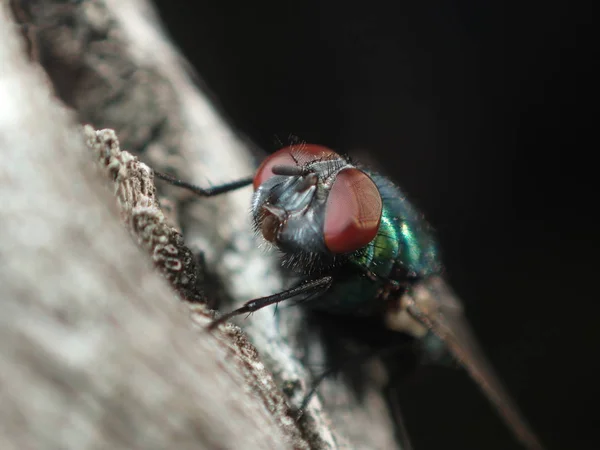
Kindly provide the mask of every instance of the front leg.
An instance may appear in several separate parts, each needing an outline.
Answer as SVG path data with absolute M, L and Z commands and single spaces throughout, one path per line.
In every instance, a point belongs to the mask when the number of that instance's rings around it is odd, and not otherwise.
M 155 177 L 167 182 L 172 185 L 188 190 L 201 197 L 210 197 L 220 195 L 229 192 L 237 190 L 252 184 L 254 178 L 250 177 L 216 186 L 205 188 L 183 181 L 166 174 L 154 170 L 153 172 Z
M 255 299 L 249 301 L 239 308 L 224 315 L 213 321 L 208 327 L 209 330 L 212 330 L 220 324 L 225 322 L 235 316 L 246 313 L 251 313 L 270 305 L 281 302 L 302 294 L 307 294 L 311 296 L 319 295 L 325 292 L 332 284 L 332 276 L 326 276 L 321 278 L 307 282 L 299 286 L 268 296 Z

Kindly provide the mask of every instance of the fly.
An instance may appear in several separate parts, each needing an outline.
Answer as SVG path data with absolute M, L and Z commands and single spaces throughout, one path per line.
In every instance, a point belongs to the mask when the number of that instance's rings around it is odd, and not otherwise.
M 390 330 L 407 334 L 421 341 L 431 360 L 441 361 L 443 356 L 439 349 L 444 347 L 457 359 L 482 390 L 519 441 L 528 449 L 542 450 L 542 446 L 481 351 L 465 319 L 461 303 L 442 277 L 443 268 L 432 230 L 398 187 L 384 176 L 359 165 L 323 146 L 302 144 L 286 147 L 269 156 L 259 167 L 254 177 L 206 189 L 154 172 L 157 177 L 206 197 L 218 195 L 253 184 L 252 217 L 255 230 L 282 252 L 284 265 L 302 274 L 304 280 L 295 287 L 276 294 L 251 300 L 239 308 L 220 317 L 210 324 L 211 329 L 237 315 L 249 313 L 294 297 L 299 297 L 306 307 L 336 314 L 377 318 Z

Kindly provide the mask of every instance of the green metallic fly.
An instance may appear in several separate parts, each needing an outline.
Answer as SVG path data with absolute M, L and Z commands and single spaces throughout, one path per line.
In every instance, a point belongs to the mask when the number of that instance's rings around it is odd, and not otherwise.
M 157 177 L 205 197 L 219 195 L 253 183 L 252 215 L 255 230 L 282 252 L 284 265 L 302 274 L 303 281 L 292 288 L 276 294 L 252 300 L 235 310 L 218 318 L 210 325 L 211 329 L 237 315 L 252 312 L 297 296 L 306 307 L 336 314 L 379 318 L 383 326 L 393 331 L 407 334 L 421 341 L 425 350 L 441 363 L 443 356 L 438 349 L 445 348 L 458 360 L 477 383 L 515 435 L 526 448 L 538 450 L 543 448 L 480 350 L 465 319 L 461 303 L 442 278 L 443 267 L 431 228 L 398 187 L 385 177 L 355 164 L 332 150 L 322 146 L 302 144 L 283 148 L 270 156 L 261 164 L 254 177 L 206 189 L 154 172 Z

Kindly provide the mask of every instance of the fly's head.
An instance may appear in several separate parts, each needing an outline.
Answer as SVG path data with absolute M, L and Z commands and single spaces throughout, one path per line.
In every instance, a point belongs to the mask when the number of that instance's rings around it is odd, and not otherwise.
M 332 265 L 338 257 L 350 254 L 364 247 L 374 239 L 379 228 L 383 206 L 379 190 L 371 178 L 344 158 L 328 148 L 316 145 L 296 145 L 281 149 L 266 159 L 259 168 L 254 179 L 255 191 L 252 204 L 252 211 L 255 228 L 267 240 L 284 253 L 288 265 L 297 266 L 305 270 L 311 265 Z

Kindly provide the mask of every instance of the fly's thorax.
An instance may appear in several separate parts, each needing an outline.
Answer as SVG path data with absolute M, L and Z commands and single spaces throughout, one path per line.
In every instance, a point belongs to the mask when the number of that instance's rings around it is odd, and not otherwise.
M 400 242 L 396 218 L 391 216 L 384 203 L 383 213 L 378 231 L 375 237 L 367 246 L 353 253 L 350 257 L 351 261 L 357 265 L 367 269 L 376 275 L 385 279 L 389 277 L 392 273 L 393 268 L 400 251 Z
M 401 189 L 385 177 L 377 174 L 371 173 L 372 178 L 378 187 L 383 203 L 383 210 L 380 228 L 376 238 L 373 242 L 374 250 L 373 264 L 385 267 L 390 278 L 395 281 L 403 281 L 407 279 L 418 279 L 441 273 L 442 265 L 439 255 L 439 247 L 432 228 L 420 212 L 415 209 Z M 394 260 L 390 263 L 390 258 Z
M 370 174 L 381 194 L 383 205 L 381 221 L 376 236 L 369 244 L 352 255 L 351 260 L 356 264 L 365 268 L 380 278 L 402 283 L 421 279 L 441 272 L 442 267 L 438 254 L 438 246 L 429 225 L 407 200 L 400 188 L 383 176 L 376 174 Z
M 352 164 L 349 160 L 326 148 L 318 146 L 297 146 L 282 149 L 267 159 L 258 170 L 254 181 L 255 191 L 252 203 L 252 212 L 255 228 L 268 241 L 275 245 L 296 266 L 331 265 L 340 260 L 345 260 L 356 251 L 365 247 L 375 238 L 380 224 L 383 206 L 377 187 L 369 175 Z

